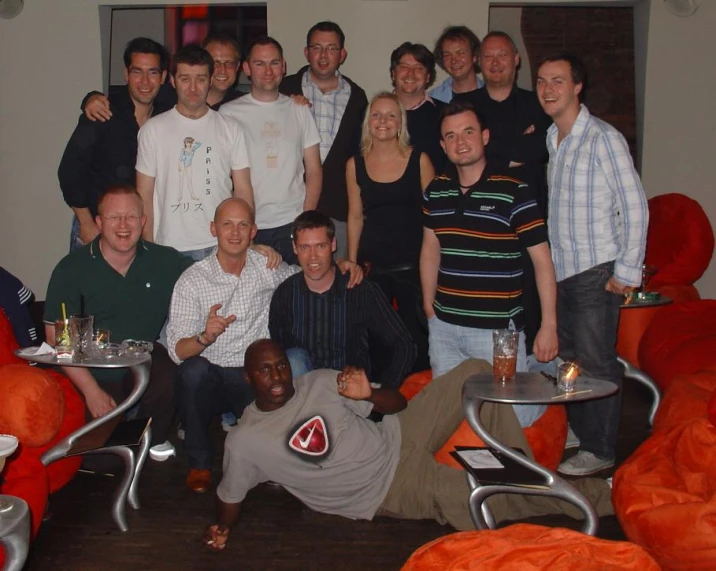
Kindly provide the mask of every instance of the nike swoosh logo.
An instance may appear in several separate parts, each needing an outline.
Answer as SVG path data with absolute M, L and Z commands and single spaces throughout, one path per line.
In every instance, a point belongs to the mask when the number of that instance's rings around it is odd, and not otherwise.
M 303 439 L 299 437 L 298 441 L 301 448 L 306 449 L 308 448 L 311 438 L 316 428 L 316 427 L 315 423 L 314 425 L 311 429 L 308 435 L 305 439 Z

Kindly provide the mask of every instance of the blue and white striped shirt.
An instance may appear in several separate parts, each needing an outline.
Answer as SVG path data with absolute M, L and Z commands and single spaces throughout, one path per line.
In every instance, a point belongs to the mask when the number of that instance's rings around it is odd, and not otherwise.
M 325 93 L 310 79 L 311 71 L 307 69 L 302 78 L 302 89 L 304 96 L 312 103 L 311 111 L 314 117 L 321 139 L 319 146 L 321 162 L 324 162 L 330 150 L 340 125 L 351 94 L 351 86 L 337 70 L 336 74 L 339 80 L 338 86 L 335 90 Z
M 634 286 L 640 285 L 648 222 L 647 201 L 638 175 L 635 170 L 625 138 L 613 127 L 591 115 L 583 104 L 580 112 L 568 136 L 557 146 L 558 129 L 554 124 L 547 130 L 549 204 L 548 232 L 558 282 L 605 262 L 615 261 L 614 276 L 622 284 Z

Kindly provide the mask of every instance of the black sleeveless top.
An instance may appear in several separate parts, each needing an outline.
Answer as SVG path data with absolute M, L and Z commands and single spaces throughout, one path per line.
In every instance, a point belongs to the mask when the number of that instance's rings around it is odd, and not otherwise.
M 371 262 L 375 267 L 387 269 L 408 264 L 418 265 L 422 239 L 423 226 L 422 221 L 422 189 L 420 173 L 420 151 L 412 150 L 405 172 L 398 180 L 386 183 L 373 181 L 368 175 L 362 155 L 355 155 L 356 177 L 360 190 L 363 207 L 364 223 L 359 245 L 359 260 Z

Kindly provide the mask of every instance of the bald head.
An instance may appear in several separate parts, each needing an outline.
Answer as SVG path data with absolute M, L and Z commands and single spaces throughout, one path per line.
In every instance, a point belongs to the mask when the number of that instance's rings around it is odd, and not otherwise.
M 246 350 L 244 360 L 244 365 L 245 369 L 248 369 L 258 361 L 260 362 L 260 357 L 264 355 L 265 352 L 274 352 L 283 354 L 285 356 L 284 350 L 275 341 L 265 338 L 263 339 L 259 339 L 250 344 Z
M 253 209 L 247 201 L 238 197 L 233 197 L 223 200 L 216 208 L 213 221 L 216 223 L 222 215 L 226 215 L 229 212 L 239 212 L 248 217 L 253 225 L 255 222 L 255 214 Z

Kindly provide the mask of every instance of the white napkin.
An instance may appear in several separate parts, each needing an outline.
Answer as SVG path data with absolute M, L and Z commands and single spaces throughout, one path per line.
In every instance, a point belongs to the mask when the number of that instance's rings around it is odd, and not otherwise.
M 55 348 L 43 342 L 40 347 L 30 347 L 19 350 L 19 354 L 26 356 L 31 356 L 52 355 L 56 354 Z

